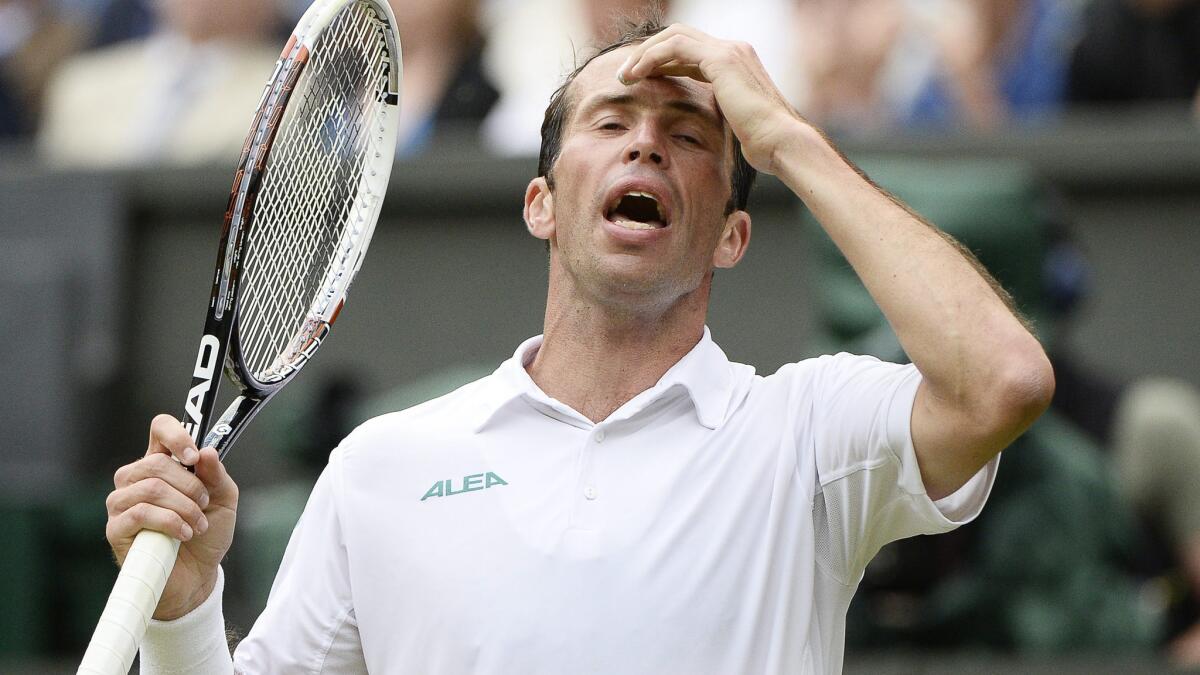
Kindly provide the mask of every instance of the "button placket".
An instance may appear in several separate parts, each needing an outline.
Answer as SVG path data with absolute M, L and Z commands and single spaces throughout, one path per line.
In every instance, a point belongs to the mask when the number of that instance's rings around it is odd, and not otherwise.
M 583 444 L 572 503 L 569 527 L 573 529 L 584 529 L 591 530 L 599 528 L 600 491 L 596 481 L 595 463 L 597 460 L 596 451 L 607 436 L 605 429 L 597 426 L 588 436 Z

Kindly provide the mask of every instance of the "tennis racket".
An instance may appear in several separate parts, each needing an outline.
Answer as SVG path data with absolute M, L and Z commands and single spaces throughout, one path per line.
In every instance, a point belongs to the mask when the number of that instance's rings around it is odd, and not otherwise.
M 304 14 L 283 51 L 268 82 L 239 160 L 223 225 L 206 322 L 183 415 L 183 424 L 200 447 L 214 447 L 223 459 L 251 419 L 308 362 L 327 337 L 367 249 L 386 189 L 396 145 L 402 65 L 399 39 L 392 11 L 385 0 L 316 0 Z M 127 674 L 175 562 L 180 542 L 165 534 L 144 530 L 134 539 L 78 672 L 111 675 Z M 215 423 L 209 423 L 219 384 L 219 364 L 241 391 Z

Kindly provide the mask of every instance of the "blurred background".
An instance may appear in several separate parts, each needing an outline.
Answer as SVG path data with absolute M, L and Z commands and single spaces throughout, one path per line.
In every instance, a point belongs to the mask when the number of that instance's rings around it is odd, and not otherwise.
M 1007 452 L 990 504 L 978 521 L 948 536 L 914 538 L 887 547 L 871 565 L 850 611 L 846 664 L 849 673 L 1160 672 L 1200 668 L 1200 99 L 1200 0 L 669 0 L 667 15 L 721 37 L 750 41 L 797 110 L 823 127 L 874 179 L 972 248 L 1034 322 L 1055 363 L 1059 387 L 1052 411 Z M 0 301 L 2 309 L 0 428 L 0 672 L 73 672 L 116 574 L 104 537 L 105 499 L 114 469 L 143 453 L 148 421 L 156 412 L 179 412 L 188 383 L 232 168 L 263 85 L 304 1 L 290 0 L 0 0 Z M 338 439 L 366 417 L 418 403 L 491 371 L 521 340 L 540 331 L 546 282 L 544 248 L 524 232 L 520 199 L 535 170 L 539 123 L 550 94 L 587 45 L 610 34 L 613 14 L 639 10 L 640 0 L 391 0 L 403 35 L 405 86 L 398 160 L 372 250 L 331 343 L 242 438 L 229 463 L 244 492 L 237 539 L 227 561 L 226 617 L 244 632 L 261 609 L 284 546 L 316 475 Z M 783 363 L 841 348 L 901 360 L 906 357 L 870 299 L 797 199 L 772 178 L 763 177 L 750 202 L 756 233 L 746 260 L 717 282 L 709 326 L 730 356 L 770 374 Z

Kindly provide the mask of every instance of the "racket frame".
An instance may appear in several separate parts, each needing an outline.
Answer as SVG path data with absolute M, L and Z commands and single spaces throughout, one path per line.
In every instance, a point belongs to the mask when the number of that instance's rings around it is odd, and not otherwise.
M 269 80 L 241 154 L 222 230 L 208 311 L 183 417 L 184 425 L 200 447 L 215 447 L 223 458 L 252 417 L 313 356 L 340 312 L 350 283 L 360 267 L 386 191 L 397 137 L 402 58 L 394 14 L 385 0 L 316 0 L 301 17 Z M 361 244 L 342 248 L 346 258 L 327 283 L 326 293 L 314 301 L 292 359 L 279 377 L 268 382 L 257 381 L 246 366 L 236 336 L 238 290 L 243 270 L 243 245 L 253 226 L 253 207 L 266 172 L 271 147 L 286 105 L 320 35 L 342 10 L 354 4 L 371 5 L 385 26 L 384 34 L 391 60 L 384 113 L 390 117 L 369 135 L 369 149 L 353 207 L 354 219 L 344 235 L 365 238 Z M 134 539 L 77 672 L 98 675 L 127 675 L 172 570 L 181 542 L 161 532 L 142 530 Z M 220 383 L 219 365 L 242 390 L 216 424 L 209 424 Z
M 223 460 L 249 421 L 311 358 L 338 317 L 351 282 L 360 269 L 367 247 L 356 242 L 370 241 L 387 186 L 398 127 L 395 120 L 384 128 L 371 129 L 368 153 L 374 153 L 376 161 L 366 161 L 340 249 L 346 259 L 332 266 L 321 296 L 314 300 L 303 329 L 294 339 L 293 359 L 283 364 L 278 376 L 266 382 L 258 379 L 246 364 L 236 328 L 238 291 L 243 269 L 244 240 L 253 230 L 253 208 L 268 168 L 267 163 L 283 114 L 308 61 L 311 50 L 322 32 L 352 0 L 319 0 L 308 9 L 283 50 L 264 92 L 239 160 L 224 220 L 206 324 L 182 420 L 198 447 L 214 447 Z M 384 35 L 391 60 L 383 103 L 398 109 L 402 69 L 400 48 L 394 28 L 395 18 L 387 1 L 357 0 L 372 6 L 385 25 Z M 222 362 L 226 374 L 241 391 L 216 422 L 210 424 L 220 382 L 209 365 Z

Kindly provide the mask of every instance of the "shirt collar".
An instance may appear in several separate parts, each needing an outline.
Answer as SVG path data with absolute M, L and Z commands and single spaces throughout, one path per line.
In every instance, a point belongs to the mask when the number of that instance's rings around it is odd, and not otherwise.
M 671 392 L 682 389 L 692 401 L 699 423 L 710 429 L 717 429 L 725 421 L 734 387 L 733 365 L 712 339 L 707 325 L 698 343 L 666 372 L 653 387 L 637 395 L 610 416 L 611 421 L 629 417 Z M 480 431 L 502 410 L 515 401 L 523 399 L 559 408 L 586 422 L 585 418 L 544 393 L 529 376 L 525 368 L 532 361 L 543 341 L 543 335 L 538 335 L 524 341 L 509 359 L 484 381 L 485 388 L 477 409 L 478 414 L 472 426 L 476 432 Z

